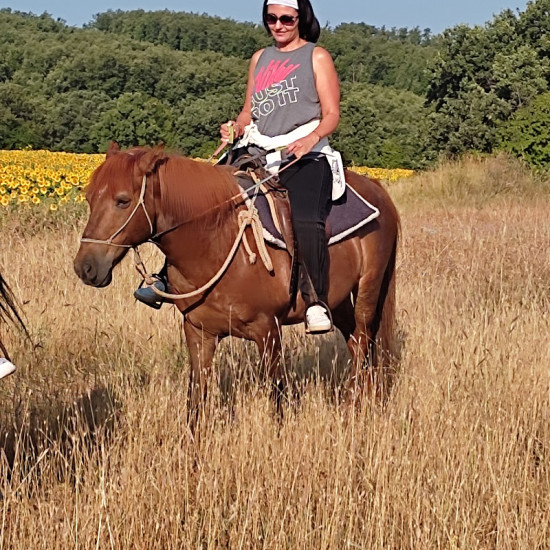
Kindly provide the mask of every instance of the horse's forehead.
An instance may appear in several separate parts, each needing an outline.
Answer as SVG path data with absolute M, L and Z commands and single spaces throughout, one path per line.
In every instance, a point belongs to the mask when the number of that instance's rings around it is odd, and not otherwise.
M 113 157 L 106 160 L 93 177 L 89 190 L 90 194 L 99 199 L 108 193 L 126 189 L 131 191 L 133 179 L 133 162 L 128 162 L 128 160 L 133 161 L 132 155 L 128 155 L 131 159 L 124 159 Z

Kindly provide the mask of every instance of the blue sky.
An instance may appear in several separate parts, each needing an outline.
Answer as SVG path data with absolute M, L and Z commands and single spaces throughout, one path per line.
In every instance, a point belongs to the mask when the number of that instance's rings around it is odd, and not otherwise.
M 527 0 L 463 0 L 459 1 L 437 0 L 379 0 L 373 3 L 366 0 L 313 0 L 314 9 L 322 25 L 328 23 L 331 27 L 343 22 L 363 22 L 377 26 L 430 28 L 434 32 L 440 32 L 446 28 L 461 23 L 466 23 L 471 25 L 482 24 L 492 19 L 493 15 L 507 8 L 525 10 Z M 28 11 L 37 14 L 47 12 L 56 18 L 64 19 L 68 24 L 79 26 L 91 21 L 94 14 L 113 9 L 129 10 L 134 9 L 164 9 L 208 14 L 243 21 L 259 22 L 262 2 L 258 0 L 203 0 L 199 2 L 186 0 L 158 0 L 154 3 L 150 0 L 95 0 L 91 2 L 59 0 L 0 0 L 0 8 L 8 7 L 20 11 Z

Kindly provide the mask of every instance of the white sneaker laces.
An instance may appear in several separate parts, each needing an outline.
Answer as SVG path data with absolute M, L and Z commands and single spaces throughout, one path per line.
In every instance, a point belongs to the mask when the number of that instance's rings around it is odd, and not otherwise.
M 325 309 L 325 308 L 319 305 L 313 305 L 307 309 L 306 314 L 307 323 L 309 331 L 330 330 L 331 326 L 331 322 Z

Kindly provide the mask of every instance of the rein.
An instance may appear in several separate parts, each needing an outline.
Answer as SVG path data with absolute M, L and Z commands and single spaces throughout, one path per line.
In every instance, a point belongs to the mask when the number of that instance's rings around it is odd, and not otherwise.
M 157 233 L 151 236 L 148 241 L 152 243 L 155 243 L 157 239 L 188 223 L 195 221 L 201 217 L 206 215 L 227 204 L 240 198 L 245 198 L 243 195 L 247 193 L 243 191 L 234 195 L 225 201 L 217 205 L 196 217 L 185 221 L 180 222 L 166 230 Z M 252 203 L 255 203 L 255 198 L 262 185 L 272 179 L 279 174 L 300 160 L 301 159 L 297 158 L 290 162 L 282 168 L 275 174 L 272 174 L 257 182 L 248 189 L 248 191 L 254 191 L 255 195 L 254 199 L 252 199 Z M 238 170 L 235 174 L 240 173 Z
M 179 223 L 167 230 L 154 234 L 154 227 L 150 216 L 145 205 L 145 196 L 147 184 L 147 175 L 143 176 L 139 200 L 127 219 L 121 227 L 106 240 L 81 237 L 81 243 L 103 244 L 122 248 L 133 249 L 135 257 L 135 267 L 145 281 L 157 295 L 170 299 L 183 299 L 197 296 L 212 287 L 221 277 L 231 262 L 241 242 L 243 242 L 249 256 L 249 264 L 254 264 L 257 258 L 246 239 L 245 230 L 250 225 L 253 231 L 254 236 L 263 264 L 269 272 L 273 272 L 273 265 L 263 238 L 261 221 L 253 200 L 248 202 L 246 211 L 242 211 L 238 213 L 239 230 L 228 256 L 219 270 L 209 281 L 199 288 L 191 292 L 182 294 L 172 294 L 161 291 L 153 285 L 154 277 L 147 271 L 144 263 L 140 256 L 136 245 L 114 243 L 113 241 L 128 225 L 141 206 L 143 209 L 150 227 L 151 236 L 147 242 L 155 243 L 158 238 L 198 218 Z M 214 207 L 209 212 L 219 208 L 247 194 L 243 191 Z M 257 182 L 250 189 L 257 191 L 261 185 L 273 178 L 275 173 Z M 278 172 L 281 172 L 299 160 L 298 157 Z
M 194 297 L 204 292 L 213 286 L 221 277 L 233 259 L 242 240 L 249 255 L 249 260 L 250 264 L 256 264 L 256 254 L 252 251 L 246 238 L 245 231 L 249 225 L 252 227 L 256 243 L 265 267 L 269 272 L 273 272 L 273 266 L 263 238 L 261 222 L 256 208 L 252 206 L 246 211 L 242 210 L 238 215 L 239 223 L 239 231 L 235 239 L 232 247 L 225 261 L 218 271 L 209 281 L 199 288 L 191 292 L 180 294 L 172 294 L 160 290 L 153 285 L 155 279 L 151 274 L 147 273 L 145 266 L 136 248 L 134 249 L 136 262 L 136 268 L 144 280 L 156 294 L 162 297 L 174 300 Z

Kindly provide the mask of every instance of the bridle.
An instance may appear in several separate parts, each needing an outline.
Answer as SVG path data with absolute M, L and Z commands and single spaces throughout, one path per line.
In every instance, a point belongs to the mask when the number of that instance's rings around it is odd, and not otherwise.
M 179 299 L 193 297 L 203 293 L 219 280 L 231 262 L 242 240 L 248 253 L 250 264 L 254 264 L 256 260 L 256 255 L 252 250 L 246 239 L 245 230 L 250 224 L 252 228 L 260 256 L 268 272 L 273 272 L 273 266 L 262 235 L 262 227 L 257 210 L 253 204 L 249 202 L 246 209 L 238 214 L 238 222 L 239 230 L 232 247 L 223 265 L 213 277 L 203 286 L 191 292 L 183 294 L 171 294 L 161 291 L 153 286 L 151 287 L 155 293 L 166 298 Z M 147 185 L 147 176 L 143 175 L 140 196 L 136 205 L 122 226 L 107 239 L 96 239 L 84 237 L 80 239 L 81 243 L 103 244 L 105 245 L 134 250 L 135 260 L 135 266 L 147 285 L 153 285 L 154 277 L 147 271 L 138 251 L 138 245 L 122 244 L 112 242 L 128 225 L 141 206 L 149 223 L 151 235 L 147 240 L 155 243 L 155 238 L 184 224 L 178 224 L 169 230 L 155 235 L 153 223 L 145 205 L 145 196 Z M 244 198 L 242 189 L 231 201 L 238 197 Z
M 184 224 L 180 222 L 169 229 L 155 234 L 153 223 L 145 205 L 145 197 L 147 182 L 147 174 L 143 175 L 141 190 L 139 200 L 127 219 L 121 227 L 107 239 L 104 240 L 81 237 L 80 243 L 105 244 L 111 246 L 137 250 L 137 245 L 123 244 L 114 243 L 113 241 L 126 227 L 130 222 L 138 210 L 141 205 L 149 224 L 151 234 L 148 241 L 155 243 L 157 239 L 163 235 L 172 231 Z M 256 194 L 261 185 L 272 179 L 275 175 L 271 174 L 255 184 L 249 191 L 256 189 Z M 282 172 L 297 162 L 300 158 L 297 158 L 280 169 L 278 173 Z M 241 191 L 225 202 L 230 202 L 243 196 Z M 215 208 L 221 207 L 223 203 Z M 252 157 L 253 161 L 256 157 Z
M 231 262 L 242 240 L 249 257 L 249 264 L 255 264 L 257 255 L 250 248 L 245 233 L 246 227 L 251 226 L 261 259 L 268 272 L 273 272 L 273 265 L 262 234 L 262 226 L 257 209 L 254 204 L 257 192 L 261 185 L 275 176 L 271 175 L 256 183 L 252 188 L 256 190 L 254 200 L 246 200 L 247 209 L 238 213 L 238 232 L 231 249 L 224 263 L 215 275 L 203 286 L 191 292 L 183 294 L 172 294 L 159 290 L 154 286 L 150 286 L 157 295 L 171 299 L 182 299 L 196 296 L 206 291 L 219 280 Z M 125 229 L 141 206 L 149 223 L 151 235 L 147 240 L 155 243 L 157 238 L 183 225 L 183 223 L 179 223 L 168 230 L 155 234 L 153 224 L 145 205 L 145 196 L 148 177 L 144 174 L 143 178 L 139 200 L 127 219 L 121 227 L 106 240 L 81 237 L 81 243 L 101 244 L 134 250 L 135 258 L 135 267 L 148 285 L 153 285 L 154 279 L 152 275 L 148 273 L 138 251 L 138 245 L 122 244 L 114 243 L 113 240 Z M 238 198 L 244 199 L 247 192 L 241 191 L 226 202 L 230 202 Z M 278 171 L 279 173 L 297 162 L 300 158 L 296 159 Z
M 105 244 L 111 246 L 123 248 L 135 248 L 135 245 L 114 243 L 113 241 L 126 227 L 130 222 L 141 206 L 144 212 L 150 227 L 151 237 L 154 233 L 153 223 L 145 205 L 145 196 L 147 184 L 147 175 L 143 175 L 140 197 L 136 205 L 123 225 L 107 239 L 104 240 L 81 237 L 80 241 L 84 243 Z

